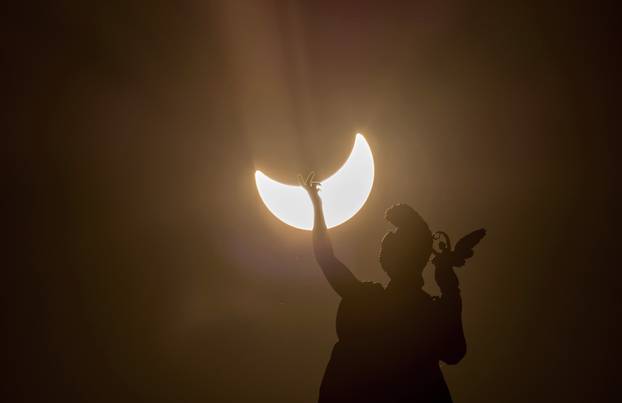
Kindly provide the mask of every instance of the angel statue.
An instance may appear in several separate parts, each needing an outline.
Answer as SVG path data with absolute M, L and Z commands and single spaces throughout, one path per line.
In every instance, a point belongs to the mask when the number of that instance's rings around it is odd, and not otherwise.
M 440 368 L 440 362 L 453 366 L 461 361 L 467 351 L 461 317 L 462 303 L 458 279 L 453 267 L 461 267 L 473 254 L 473 248 L 485 235 L 485 229 L 479 229 L 460 239 L 452 250 L 448 235 L 443 232 L 432 233 L 428 225 L 413 208 L 405 204 L 397 204 L 387 209 L 385 218 L 397 228 L 386 233 L 382 240 L 379 255 L 380 265 L 391 280 L 385 288 L 378 283 L 360 281 L 335 255 L 326 229 L 318 183 L 313 181 L 313 173 L 305 179 L 301 178 L 301 183 L 307 191 L 314 206 L 313 249 L 316 260 L 331 286 L 341 298 L 337 314 L 336 329 L 338 340 L 334 346 L 320 386 L 319 403 L 340 402 L 364 403 L 391 402 L 447 403 L 452 401 Z M 431 259 L 435 268 L 434 277 L 441 291 L 440 297 L 432 297 L 421 289 L 424 284 L 421 272 Z M 438 240 L 438 250 L 432 245 Z

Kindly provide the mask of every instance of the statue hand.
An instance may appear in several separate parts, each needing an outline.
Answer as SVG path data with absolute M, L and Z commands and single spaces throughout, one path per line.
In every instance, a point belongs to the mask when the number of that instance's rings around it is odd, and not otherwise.
M 314 205 L 321 203 L 321 198 L 319 197 L 320 183 L 321 182 L 313 181 L 315 174 L 313 171 L 308 174 L 305 180 L 302 175 L 298 174 L 298 179 L 301 186 L 306 190 L 310 197 Z

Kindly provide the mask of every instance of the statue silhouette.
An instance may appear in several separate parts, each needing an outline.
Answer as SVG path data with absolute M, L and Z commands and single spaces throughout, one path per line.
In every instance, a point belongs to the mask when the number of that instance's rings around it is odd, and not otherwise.
M 472 249 L 486 233 L 484 229 L 477 230 L 460 240 L 453 251 L 446 233 L 432 234 L 426 222 L 409 205 L 399 204 L 387 209 L 386 217 L 398 230 L 388 232 L 383 238 L 379 258 L 382 267 L 391 279 L 386 289 L 381 284 L 359 281 L 346 266 L 335 257 L 324 220 L 318 182 L 314 182 L 312 173 L 305 179 L 299 177 L 302 186 L 307 190 L 314 207 L 313 247 L 316 260 L 333 289 L 342 297 L 337 314 L 336 325 L 338 340 L 334 347 L 321 384 L 319 398 L 319 403 L 340 402 L 452 402 L 451 397 L 439 366 L 439 361 L 455 365 L 465 356 L 466 348 L 461 316 L 462 305 L 458 280 L 452 268 L 460 266 L 473 254 Z M 435 267 L 435 279 L 443 294 L 439 297 L 432 297 L 421 289 L 423 285 L 422 272 L 432 254 Z M 433 241 L 442 235 L 446 242 L 439 242 L 440 251 L 433 249 Z

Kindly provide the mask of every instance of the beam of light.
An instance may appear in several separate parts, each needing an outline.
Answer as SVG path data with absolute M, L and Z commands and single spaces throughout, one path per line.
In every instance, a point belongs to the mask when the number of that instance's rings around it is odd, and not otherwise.
M 356 134 L 354 145 L 350 155 L 340 169 L 331 176 L 321 182 L 320 192 L 327 228 L 332 228 L 345 222 L 354 216 L 364 205 L 372 189 L 374 178 L 374 164 L 372 152 L 363 134 Z M 308 195 L 302 187 L 284 184 L 270 178 L 258 169 L 255 173 L 256 184 L 260 197 L 270 212 L 280 220 L 293 227 L 305 230 L 311 230 L 313 226 L 313 207 Z

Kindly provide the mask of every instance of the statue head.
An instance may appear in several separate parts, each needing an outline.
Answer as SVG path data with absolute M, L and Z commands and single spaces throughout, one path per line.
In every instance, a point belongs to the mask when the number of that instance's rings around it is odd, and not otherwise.
M 397 204 L 386 210 L 385 218 L 397 228 L 386 233 L 382 239 L 379 259 L 382 267 L 393 281 L 405 281 L 423 284 L 422 273 L 432 253 L 432 234 L 427 224 L 413 208 L 405 204 Z

